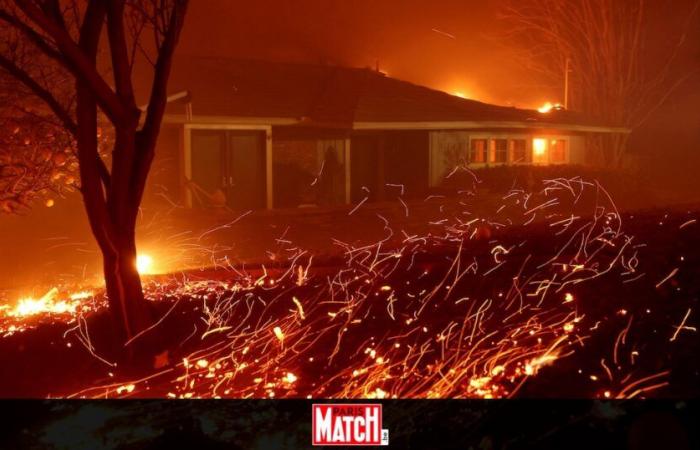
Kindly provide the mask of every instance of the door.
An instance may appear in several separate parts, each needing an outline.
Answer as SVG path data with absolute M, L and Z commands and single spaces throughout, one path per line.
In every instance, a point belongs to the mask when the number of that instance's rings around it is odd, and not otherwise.
M 226 184 L 225 161 L 225 135 L 217 130 L 193 130 L 191 134 L 191 180 L 193 184 L 190 189 L 193 195 L 193 206 L 203 208 L 221 206 L 220 201 L 221 196 L 225 195 Z
M 228 143 L 226 153 L 228 181 L 227 190 L 228 206 L 234 209 L 259 209 L 265 207 L 265 160 L 264 135 L 260 132 L 236 131 L 229 131 L 227 138 Z
M 265 157 L 264 132 L 256 131 L 204 130 L 192 130 L 191 153 L 192 180 L 195 184 L 195 189 L 203 191 L 194 206 L 209 207 L 223 199 L 225 205 L 235 210 L 250 209 L 261 209 L 265 207 Z

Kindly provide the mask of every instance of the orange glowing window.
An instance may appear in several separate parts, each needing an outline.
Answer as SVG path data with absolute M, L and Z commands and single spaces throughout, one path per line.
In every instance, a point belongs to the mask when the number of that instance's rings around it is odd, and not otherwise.
M 566 162 L 567 158 L 566 151 L 566 140 L 560 139 L 551 140 L 550 145 L 550 162 L 555 163 L 562 163 Z
M 492 148 L 490 154 L 490 162 L 495 163 L 506 163 L 508 159 L 508 143 L 507 139 L 492 139 L 491 143 Z
M 544 154 L 545 156 L 547 144 L 546 139 L 540 138 L 534 138 L 533 141 L 533 155 L 536 157 L 542 157 Z
M 527 151 L 527 141 L 524 139 L 514 139 L 510 141 L 511 153 L 511 162 L 516 163 L 525 163 L 530 162 L 531 158 Z
M 472 139 L 470 145 L 469 163 L 486 163 L 486 155 L 488 139 Z

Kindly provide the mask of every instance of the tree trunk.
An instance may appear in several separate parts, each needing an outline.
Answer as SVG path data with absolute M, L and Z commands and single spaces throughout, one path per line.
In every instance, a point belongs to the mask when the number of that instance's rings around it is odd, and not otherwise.
M 118 341 L 126 346 L 125 359 L 131 363 L 138 363 L 142 356 L 147 358 L 152 352 L 151 337 L 148 333 L 140 334 L 149 328 L 153 323 L 153 314 L 144 297 L 140 277 L 136 267 L 136 251 L 134 233 L 129 231 L 123 235 L 115 242 L 111 251 L 104 252 L 103 258 L 105 283 L 110 311 L 114 319 L 114 323 L 118 325 Z

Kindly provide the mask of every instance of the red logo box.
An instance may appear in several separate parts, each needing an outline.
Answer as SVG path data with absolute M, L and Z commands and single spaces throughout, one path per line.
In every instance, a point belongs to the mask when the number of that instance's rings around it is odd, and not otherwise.
M 314 446 L 320 445 L 329 446 L 371 446 L 388 445 L 388 431 L 382 429 L 382 404 L 356 404 L 345 403 L 341 404 L 312 404 L 312 442 Z

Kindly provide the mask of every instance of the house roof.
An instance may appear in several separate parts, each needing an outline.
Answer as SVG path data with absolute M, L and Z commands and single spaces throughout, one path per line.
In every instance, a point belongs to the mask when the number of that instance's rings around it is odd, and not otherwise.
M 390 77 L 370 69 L 332 66 L 214 58 L 191 58 L 179 61 L 174 68 L 169 86 L 170 92 L 189 91 L 194 118 L 245 119 L 256 119 L 262 122 L 344 128 L 380 128 L 387 127 L 410 128 L 419 124 L 438 124 L 443 128 L 489 126 L 538 127 L 579 128 L 583 131 L 621 131 L 606 127 L 575 112 L 554 110 L 545 114 L 533 110 L 499 106 L 453 96 L 443 92 Z M 170 118 L 184 115 L 183 104 L 172 103 L 167 107 Z

